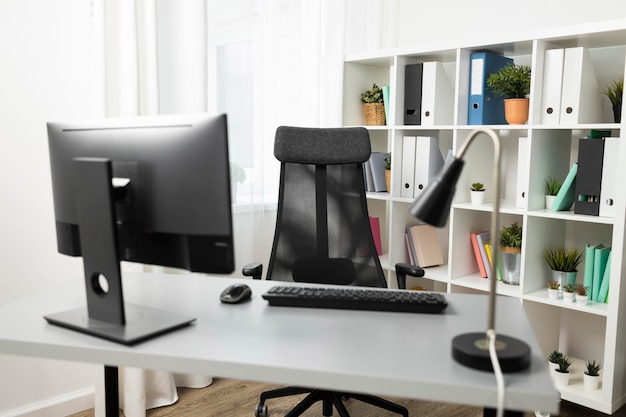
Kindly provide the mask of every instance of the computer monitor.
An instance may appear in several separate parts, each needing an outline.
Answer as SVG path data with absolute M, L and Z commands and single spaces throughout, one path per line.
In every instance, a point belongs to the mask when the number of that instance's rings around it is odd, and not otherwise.
M 73 122 L 51 122 L 47 125 L 58 251 L 63 254 L 83 257 L 87 303 L 86 307 L 44 316 L 49 323 L 61 326 L 125 344 L 133 344 L 192 323 L 194 318 L 124 303 L 120 261 L 126 261 L 180 268 L 196 272 L 227 274 L 234 270 L 234 259 L 227 127 L 227 116 L 200 114 Z

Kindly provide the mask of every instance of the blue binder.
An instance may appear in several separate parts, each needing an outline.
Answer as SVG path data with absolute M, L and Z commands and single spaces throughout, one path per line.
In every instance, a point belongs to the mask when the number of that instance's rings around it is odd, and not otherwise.
M 494 96 L 486 83 L 486 81 L 490 74 L 494 73 L 503 67 L 509 64 L 513 64 L 513 59 L 492 53 L 488 52 L 477 52 L 470 55 L 470 84 L 468 114 L 468 125 L 480 125 L 507 124 L 504 115 L 503 97 Z

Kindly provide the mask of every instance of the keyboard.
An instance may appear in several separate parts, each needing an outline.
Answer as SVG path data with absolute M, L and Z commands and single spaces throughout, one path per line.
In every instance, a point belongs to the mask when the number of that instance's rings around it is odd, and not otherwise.
M 384 290 L 369 288 L 334 288 L 304 287 L 284 285 L 279 285 L 271 288 L 262 296 L 271 306 L 300 307 L 381 311 L 424 313 L 441 313 L 447 306 L 447 301 L 444 294 L 419 291 L 408 291 Z

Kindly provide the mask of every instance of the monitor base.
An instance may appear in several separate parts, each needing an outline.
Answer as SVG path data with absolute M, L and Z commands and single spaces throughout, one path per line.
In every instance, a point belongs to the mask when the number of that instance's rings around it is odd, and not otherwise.
M 175 313 L 154 309 L 148 307 L 131 304 L 125 304 L 126 318 L 126 325 L 113 324 L 89 318 L 86 307 L 82 307 L 44 316 L 45 320 L 50 324 L 126 345 L 133 345 L 164 334 L 188 326 L 197 319 Z

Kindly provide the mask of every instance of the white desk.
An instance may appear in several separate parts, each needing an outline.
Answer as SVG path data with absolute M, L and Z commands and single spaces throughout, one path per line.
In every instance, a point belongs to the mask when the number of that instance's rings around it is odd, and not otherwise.
M 197 320 L 193 325 L 132 347 L 128 347 L 50 325 L 43 319 L 42 315 L 85 305 L 82 281 L 0 306 L 0 353 L 144 368 L 331 389 L 492 407 L 496 406 L 495 377 L 490 373 L 472 370 L 456 363 L 451 356 L 451 340 L 456 334 L 485 329 L 487 304 L 485 295 L 446 294 L 450 306 L 443 315 L 270 307 L 260 295 L 275 282 L 245 280 L 253 289 L 252 300 L 244 304 L 228 305 L 218 302 L 218 295 L 233 279 L 198 276 L 130 273 L 124 276 L 125 301 L 195 316 Z M 505 407 L 510 410 L 542 410 L 554 413 L 558 411 L 559 396 L 550 379 L 545 360 L 518 300 L 499 296 L 497 305 L 497 322 L 498 333 L 515 336 L 527 342 L 532 350 L 532 364 L 527 371 L 505 375 L 507 391 Z

